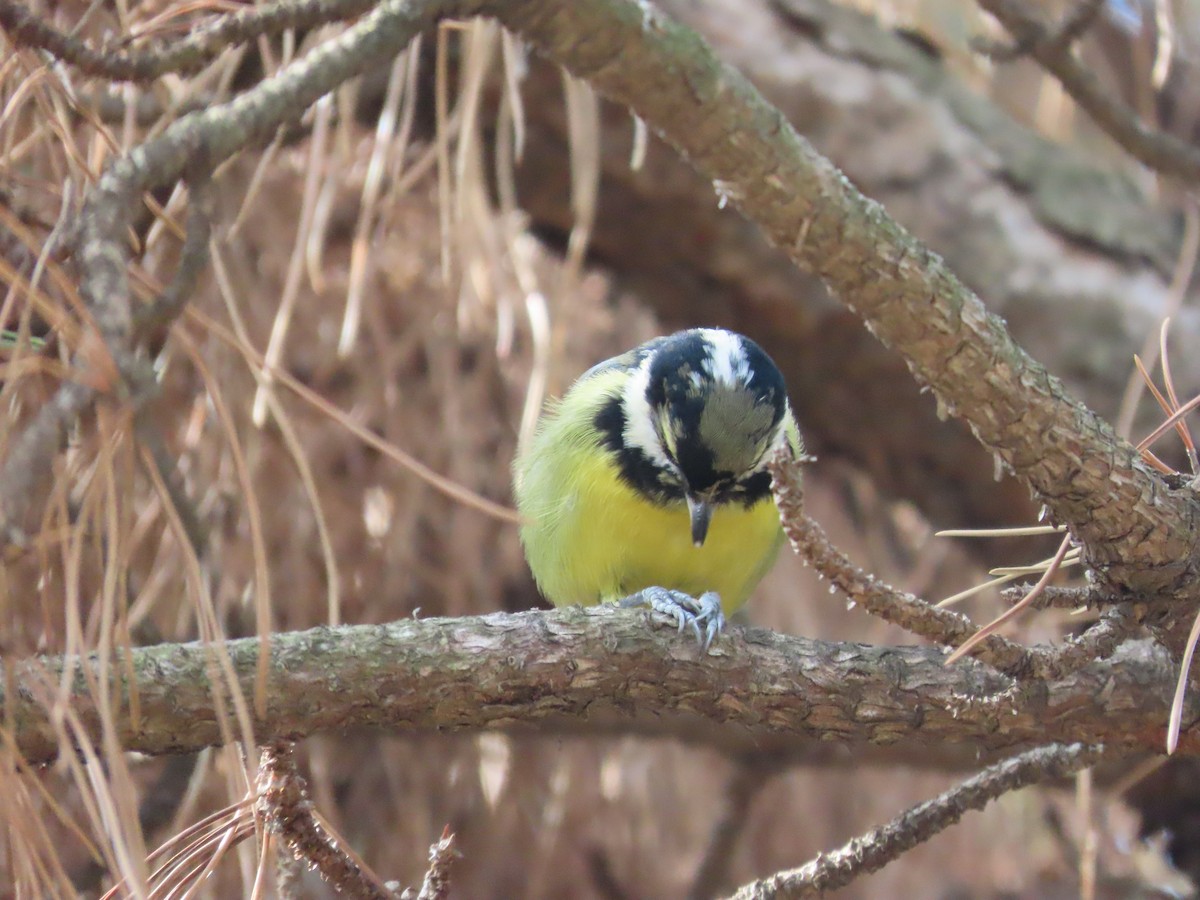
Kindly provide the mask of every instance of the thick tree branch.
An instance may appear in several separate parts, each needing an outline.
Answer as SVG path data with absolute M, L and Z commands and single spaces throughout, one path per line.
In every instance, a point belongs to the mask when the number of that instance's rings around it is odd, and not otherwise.
M 942 751 L 946 744 L 965 743 L 973 754 L 1057 742 L 1097 742 L 1155 751 L 1162 747 L 1173 672 L 1167 660 L 1146 642 L 1129 643 L 1109 660 L 1073 672 L 1015 708 L 996 709 L 969 700 L 1004 690 L 1007 680 L 975 662 L 947 668 L 940 649 L 830 643 L 732 626 L 706 656 L 666 627 L 648 627 L 645 614 L 605 606 L 456 619 L 405 620 L 387 625 L 316 629 L 272 636 L 267 714 L 254 722 L 256 742 L 293 739 L 332 729 L 380 727 L 407 734 L 526 727 L 543 732 L 651 734 L 692 737 L 728 732 L 746 739 L 740 751 L 791 754 L 808 739 L 857 746 L 910 746 Z M 134 672 L 140 716 L 130 719 L 128 682 L 112 685 L 121 708 L 109 712 L 123 748 L 151 754 L 186 752 L 221 742 L 209 676 L 213 650 L 195 642 L 135 649 L 130 660 L 101 669 L 97 658 L 36 658 L 12 664 L 14 690 L 1 698 L 16 748 L 33 763 L 49 762 L 58 752 L 52 712 L 39 703 L 70 668 L 71 706 L 92 735 L 99 735 L 100 713 L 87 690 L 88 680 Z M 259 644 L 256 638 L 226 644 L 243 693 L 253 692 Z M 1184 732 L 1181 751 L 1200 751 L 1200 735 Z

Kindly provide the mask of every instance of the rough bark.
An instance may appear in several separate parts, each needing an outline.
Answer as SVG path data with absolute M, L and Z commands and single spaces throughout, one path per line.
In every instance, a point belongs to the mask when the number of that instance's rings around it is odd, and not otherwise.
M 536 727 L 539 733 L 633 733 L 683 738 L 734 752 L 802 759 L 813 742 L 856 748 L 886 748 L 892 760 L 910 750 L 944 755 L 948 744 L 975 756 L 1057 742 L 1107 743 L 1134 751 L 1160 749 L 1169 703 L 1170 665 L 1144 641 L 1128 645 L 1112 658 L 1052 683 L 1017 707 L 986 701 L 1008 685 L 1002 677 L 973 661 L 946 668 L 940 649 L 830 643 L 733 626 L 705 656 L 690 637 L 647 625 L 645 614 L 607 607 L 455 619 L 406 620 L 386 625 L 315 629 L 272 636 L 265 713 L 253 717 L 254 742 L 362 727 L 381 727 L 400 734 Z M 51 698 L 63 677 L 71 686 L 70 707 L 94 741 L 103 728 L 94 692 L 113 697 L 111 719 L 121 748 L 150 754 L 181 753 L 243 737 L 222 730 L 213 685 L 218 666 L 213 648 L 194 642 L 139 648 L 103 667 L 97 656 L 39 658 L 14 664 L 2 701 L 16 746 L 29 762 L 53 760 L 61 743 Z M 242 695 L 253 698 L 260 650 L 257 638 L 225 643 Z M 1183 752 L 1200 750 L 1200 737 L 1184 734 Z M 228 709 L 233 694 L 219 687 L 222 702 Z M 95 690 L 104 677 L 110 678 L 110 692 Z
M 1135 351 L 1159 328 L 1178 240 L 1178 215 L 1155 205 L 1130 180 L 1022 128 L 922 47 L 854 11 L 817 0 L 667 2 L 663 9 L 699 31 L 725 60 L 743 72 L 823 154 L 930 247 L 1007 322 L 1019 342 L 1102 415 L 1115 415 Z M 711 182 L 695 174 L 665 145 L 655 140 L 640 171 L 629 169 L 632 124 L 625 109 L 606 105 L 603 115 L 602 189 L 592 246 L 595 257 L 620 275 L 672 325 L 719 322 L 759 337 L 782 364 L 809 442 L 816 453 L 846 455 L 868 470 L 883 489 L 910 498 L 940 525 L 1028 521 L 1035 509 L 1019 484 L 994 478 L 994 462 L 961 424 L 939 420 L 935 403 L 912 383 L 899 356 L 880 345 L 811 275 L 798 270 L 750 224 L 728 208 L 720 209 Z M 524 162 L 518 172 L 521 202 L 545 234 L 564 235 L 571 225 L 568 155 L 559 76 L 549 67 L 535 67 L 525 86 L 529 127 Z M 1177 347 L 1189 346 L 1200 327 L 1200 318 L 1186 309 L 1173 325 Z M 1200 383 L 1200 356 L 1179 353 L 1173 363 L 1183 384 Z

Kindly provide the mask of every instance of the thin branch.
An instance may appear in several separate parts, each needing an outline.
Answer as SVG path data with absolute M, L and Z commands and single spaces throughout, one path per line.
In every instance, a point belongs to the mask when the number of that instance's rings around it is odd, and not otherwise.
M 133 324 L 135 332 L 142 334 L 153 331 L 164 331 L 182 312 L 194 292 L 197 281 L 209 262 L 209 241 L 214 213 L 214 189 L 208 173 L 204 171 L 189 180 L 189 196 L 185 238 L 181 249 L 179 262 L 170 282 L 153 302 L 135 312 Z
M 416 900 L 444 900 L 449 894 L 451 883 L 451 873 L 453 865 L 459 854 L 454 847 L 454 835 L 446 826 L 440 839 L 431 845 L 429 853 L 430 864 L 421 887 L 416 896 Z
M 404 620 L 384 625 L 325 628 L 271 635 L 266 712 L 253 715 L 252 730 L 261 742 L 353 727 L 375 727 L 406 734 L 524 728 L 547 734 L 629 734 L 676 738 L 742 755 L 756 753 L 806 759 L 806 743 L 835 741 L 870 753 L 882 746 L 943 756 L 961 741 L 974 753 L 1055 742 L 1105 742 L 1158 751 L 1165 731 L 1173 666 L 1149 641 L 1125 643 L 1112 657 L 1041 684 L 1039 694 L 1002 715 L 965 699 L 999 695 L 1008 685 L 1003 675 L 968 661 L 947 669 L 940 649 L 832 643 L 731 626 L 705 655 L 670 629 L 650 626 L 645 613 L 601 606 L 453 619 Z M 41 705 L 38 685 L 63 681 L 73 686 L 67 702 L 87 734 L 100 734 L 101 711 L 87 685 L 104 676 L 115 680 L 111 696 L 123 698 L 116 710 L 106 709 L 114 741 L 126 750 L 152 754 L 185 752 L 225 742 L 214 706 L 228 688 L 214 686 L 210 672 L 213 646 L 195 643 L 136 648 L 102 671 L 99 657 L 41 657 L 11 662 L 11 691 L 0 695 L 12 731 L 5 739 L 31 763 L 46 763 L 59 753 L 54 710 Z M 261 645 L 256 637 L 222 644 L 241 691 L 253 692 Z M 1200 749 L 1200 734 L 1185 729 L 1180 742 L 1185 753 Z M 136 688 L 140 709 L 135 721 L 128 711 L 128 696 Z M 1190 697 L 1185 723 L 1197 719 L 1200 702 Z
M 1092 586 L 1080 587 L 1046 586 L 1033 605 L 1033 609 L 1077 609 L 1118 602 L 1115 597 L 1097 591 Z M 1000 591 L 1001 599 L 1010 604 L 1014 604 L 1027 597 L 1032 584 L 1007 587 Z
M 1132 604 L 1125 603 L 1109 608 L 1098 621 L 1081 634 L 1069 637 L 1059 645 L 1039 644 L 1029 649 L 1029 674 L 1013 683 L 1010 687 L 994 695 L 963 697 L 963 707 L 980 711 L 991 710 L 994 715 L 1017 715 L 1021 709 L 1046 703 L 1046 681 L 1066 678 L 1100 660 L 1108 659 L 1130 638 L 1141 624 L 1139 609 Z
M 140 309 L 134 319 L 134 330 L 143 334 L 151 330 L 165 330 L 181 314 L 190 299 L 197 280 L 207 264 L 213 200 L 211 182 L 206 172 L 195 176 L 191 181 L 186 233 L 179 262 L 171 281 L 153 303 Z M 190 498 L 178 469 L 178 460 L 168 452 L 152 403 L 141 402 L 135 412 L 134 425 L 136 436 L 146 452 L 142 457 L 143 463 L 153 465 L 170 498 L 197 559 L 204 560 L 208 541 L 207 531 Z M 157 393 L 157 385 L 152 382 L 145 394 Z
M 1057 552 L 1046 567 L 1040 578 L 1025 597 L 983 626 L 957 648 L 947 657 L 946 664 L 950 665 L 969 653 L 990 635 L 994 634 L 1005 624 L 1032 606 L 1048 585 L 1050 580 L 1060 568 L 1072 544 L 1071 536 L 1064 537 Z
M 1200 148 L 1168 133 L 1150 127 L 1106 86 L 1074 55 L 1070 43 L 1056 40 L 1056 30 L 1048 25 L 1022 0 L 976 0 L 981 7 L 996 18 L 1013 36 L 1018 46 L 1028 49 L 1028 53 L 1044 68 L 1058 79 L 1068 93 L 1110 137 L 1140 162 L 1165 175 L 1174 176 L 1189 184 L 1200 183 Z
M 96 397 L 97 392 L 92 386 L 73 381 L 64 383 L 51 399 L 39 408 L 35 416 L 11 442 L 0 473 L 0 542 L 22 546 L 25 542 L 24 521 L 35 496 L 48 482 L 52 462 L 57 456 L 68 428 Z
M 1037 646 L 1031 649 L 1031 670 L 1038 672 L 1038 677 L 1044 679 L 1059 679 L 1098 660 L 1107 659 L 1113 654 L 1123 641 L 1127 640 L 1141 625 L 1139 616 L 1130 603 L 1108 608 L 1098 621 L 1080 635 L 1070 637 L 1061 645 L 1054 647 Z
M 1057 647 L 1040 645 L 1027 648 L 991 633 L 976 643 L 977 628 L 966 616 L 927 602 L 887 584 L 856 567 L 829 540 L 821 527 L 804 513 L 799 464 L 782 455 L 771 461 L 773 487 L 785 531 L 796 553 L 864 610 L 926 639 L 950 646 L 962 643 L 968 654 L 1026 685 L 1062 677 L 1095 659 L 1106 658 L 1141 622 L 1127 603 L 1114 607 L 1084 634 Z M 993 695 L 978 695 L 985 703 L 1020 702 L 1030 696 L 1020 685 L 1010 685 Z
M 340 893 L 366 900 L 396 900 L 396 895 L 339 844 L 322 826 L 314 814 L 312 804 L 307 795 L 306 783 L 296 767 L 293 744 L 285 741 L 278 741 L 262 748 L 258 779 L 259 799 L 257 807 L 269 831 L 279 836 L 296 857 L 304 860 Z
M 845 886 L 857 878 L 875 871 L 959 821 L 967 811 L 981 809 L 1000 796 L 1030 785 L 1067 776 L 1093 765 L 1107 754 L 1104 747 L 1073 744 L 1068 746 L 1056 745 L 1034 749 L 993 766 L 936 798 L 915 806 L 891 822 L 855 839 L 836 851 L 821 855 L 801 868 L 783 872 L 747 885 L 737 891 L 733 900 L 764 900 L 768 898 L 813 896 Z
M 154 46 L 131 49 L 96 48 L 49 25 L 24 4 L 10 0 L 0 0 L 0 26 L 15 45 L 40 49 L 88 74 L 114 81 L 147 82 L 169 73 L 185 75 L 197 72 L 223 51 L 265 36 L 275 35 L 289 29 L 308 30 L 330 22 L 352 18 L 375 6 L 378 0 L 286 0 L 223 15 L 211 23 L 191 30 L 185 37 Z
M 1106 0 L 1080 0 L 1072 11 L 1044 38 L 1043 42 L 1067 50 L 1090 28 L 1105 5 Z M 1008 62 L 1029 54 L 1038 39 L 1033 35 L 1028 34 L 1008 45 L 990 45 L 983 41 L 972 42 L 975 48 L 997 62 Z
M 770 464 L 774 492 L 784 529 L 795 552 L 833 585 L 843 592 L 852 604 L 916 635 L 942 645 L 956 646 L 972 637 L 977 627 L 965 615 L 930 604 L 914 595 L 891 586 L 855 566 L 829 539 L 822 528 L 805 513 L 799 463 L 780 453 Z M 1027 677 L 1031 658 L 1026 648 L 993 634 L 971 650 L 974 657 L 1011 677 Z

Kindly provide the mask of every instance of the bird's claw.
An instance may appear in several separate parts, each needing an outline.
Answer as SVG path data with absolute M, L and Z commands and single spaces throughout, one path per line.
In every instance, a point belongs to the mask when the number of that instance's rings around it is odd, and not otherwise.
M 725 620 L 719 595 L 715 592 L 706 592 L 698 598 L 684 592 L 655 586 L 646 588 L 620 601 L 622 607 L 634 607 L 647 606 L 652 610 L 670 618 L 680 634 L 690 626 L 704 650 L 708 650 L 713 641 L 724 628 Z

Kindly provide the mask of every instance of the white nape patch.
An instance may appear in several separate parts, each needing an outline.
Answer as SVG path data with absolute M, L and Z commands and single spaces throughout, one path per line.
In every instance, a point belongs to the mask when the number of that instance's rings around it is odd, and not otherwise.
M 649 375 L 653 354 L 649 354 L 629 377 L 622 392 L 621 403 L 625 418 L 623 441 L 626 446 L 638 449 L 659 468 L 674 472 L 676 468 L 667 457 L 654 426 L 651 409 L 646 395 L 649 384 Z
M 701 333 L 711 349 L 711 357 L 702 364 L 713 381 L 730 387 L 744 385 L 749 381 L 751 375 L 749 362 L 746 356 L 740 336 L 721 329 L 701 329 Z

